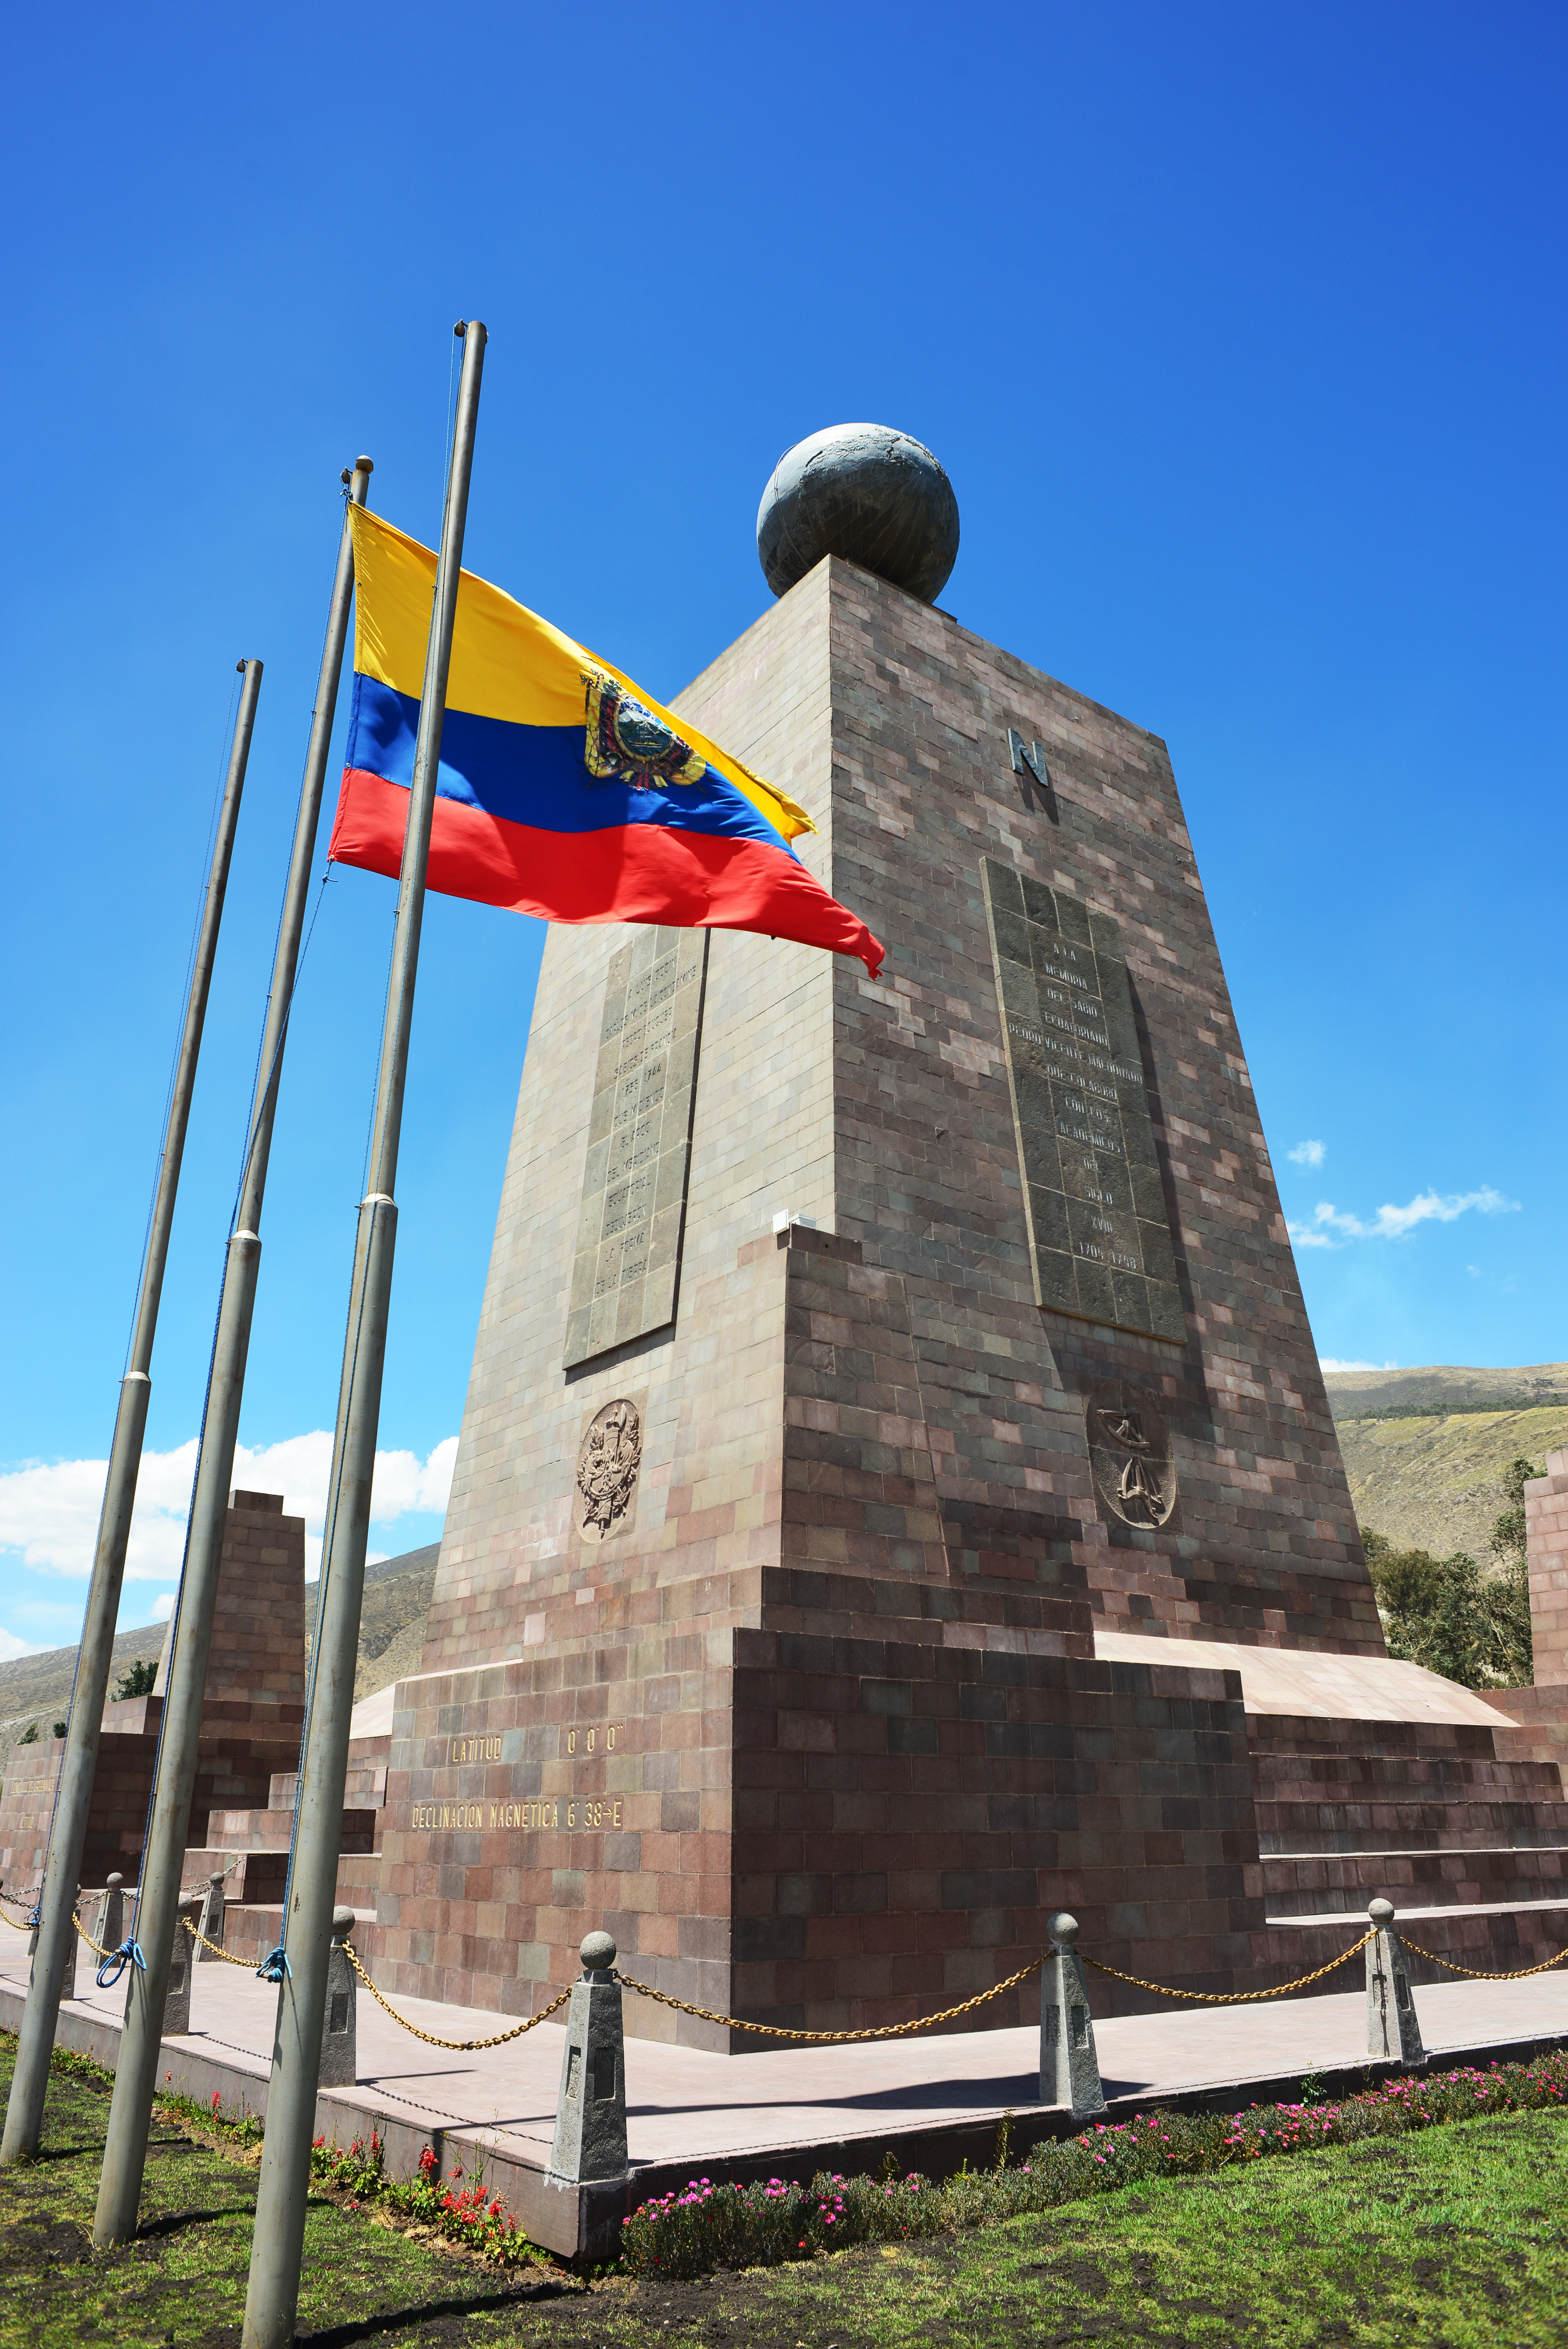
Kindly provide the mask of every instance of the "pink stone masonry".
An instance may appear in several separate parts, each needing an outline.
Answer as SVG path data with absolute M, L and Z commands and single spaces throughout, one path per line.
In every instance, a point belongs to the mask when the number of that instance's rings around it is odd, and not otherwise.
M 1560 1687 L 1568 1682 L 1568 1449 L 1547 1454 L 1544 1475 L 1524 1485 L 1527 1554 L 1534 1659 L 1534 1677 L 1537 1688 Z

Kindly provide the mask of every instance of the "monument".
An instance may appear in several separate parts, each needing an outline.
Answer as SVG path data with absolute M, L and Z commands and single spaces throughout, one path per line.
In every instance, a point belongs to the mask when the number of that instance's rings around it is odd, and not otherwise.
M 888 945 L 880 977 L 826 951 L 739 933 L 553 925 L 543 957 L 420 1673 L 356 1707 L 336 1890 L 379 1989 L 522 2015 L 575 1981 L 584 1936 L 608 1934 L 625 1973 L 706 2012 L 694 2017 L 629 1997 L 626 2028 L 721 2050 L 746 2044 L 720 2017 L 824 2031 L 905 2021 L 976 1996 L 1040 1955 L 1057 1911 L 1079 1920 L 1082 1951 L 1140 1977 L 1216 1994 L 1286 1982 L 1358 1941 L 1371 1896 L 1391 1897 L 1425 1945 L 1487 1968 L 1529 1963 L 1559 1946 L 1568 1896 L 1563 1690 L 1470 1692 L 1387 1656 L 1245 1061 L 1165 744 L 936 608 L 957 549 L 957 502 L 937 460 L 904 435 L 861 424 L 815 436 L 779 461 L 758 521 L 773 605 L 675 706 L 813 814 L 802 861 Z M 197 1792 L 207 1840 L 187 1855 L 187 1882 L 230 1866 L 225 1944 L 238 1954 L 275 1945 L 294 1793 L 294 1630 L 236 1666 L 229 1748 Z M 105 1739 L 87 1882 L 135 1857 L 158 1699 Z M 1558 1679 L 1566 1462 L 1529 1494 L 1538 1637 Z M 47 1824 L 46 1775 L 15 1758 L 0 1812 L 13 1881 Z M 1034 1984 L 979 2008 L 961 2029 L 1030 2021 Z M 1094 1976 L 1098 2013 L 1163 2003 L 1138 1987 Z
M 766 498 L 758 534 L 773 577 L 783 536 L 818 559 L 676 705 L 815 815 L 805 861 L 889 943 L 880 980 L 825 953 L 741 935 L 552 927 L 545 950 L 421 1675 L 397 1693 L 381 1841 L 377 1943 L 387 1986 L 521 2013 L 570 1976 L 583 1930 L 603 1924 L 629 1971 L 713 2012 L 821 2028 L 900 2019 L 983 1990 L 1039 1950 L 1047 1915 L 1068 1903 L 1112 1961 L 1218 1990 L 1254 1967 L 1264 1924 L 1245 1717 L 1237 1687 L 1193 1643 L 1203 1638 L 1382 1657 L 1381 1631 L 1241 1045 L 1165 745 L 834 549 L 841 523 L 863 553 L 890 469 L 900 565 L 920 576 L 919 502 L 940 542 L 946 475 L 859 426 L 781 462 L 789 533 Z M 727 2046 L 728 2031 L 631 2002 L 628 2025 Z M 1117 1630 L 1159 1639 L 1159 1661 L 1096 1651 Z

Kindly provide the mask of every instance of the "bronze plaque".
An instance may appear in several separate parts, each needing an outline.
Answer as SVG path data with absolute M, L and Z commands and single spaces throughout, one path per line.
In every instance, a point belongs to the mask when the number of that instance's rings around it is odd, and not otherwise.
M 708 932 L 647 926 L 612 957 L 606 982 L 564 1352 L 567 1369 L 674 1320 L 683 1235 Z
M 1181 1343 L 1186 1329 L 1119 923 L 993 859 L 983 866 L 1037 1303 L 1057 1312 Z
M 1133 1526 L 1157 1531 L 1170 1524 L 1178 1501 L 1178 1476 L 1168 1426 L 1159 1403 L 1150 1391 L 1126 1381 L 1097 1384 L 1085 1398 L 1086 1427 L 1093 1479 L 1102 1512 Z
M 621 1397 L 601 1407 L 591 1422 L 581 1444 L 576 1469 L 573 1499 L 573 1526 L 580 1538 L 596 1546 L 630 1522 L 642 1456 L 642 1413 L 632 1399 Z

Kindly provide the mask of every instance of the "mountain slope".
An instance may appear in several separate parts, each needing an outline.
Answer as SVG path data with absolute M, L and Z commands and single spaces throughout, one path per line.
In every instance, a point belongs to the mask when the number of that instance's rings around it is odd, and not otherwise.
M 372 1564 L 366 1568 L 355 1692 L 356 1700 L 418 1671 L 439 1546 L 435 1544 Z M 0 1752 L 16 1743 L 35 1720 L 45 1741 L 50 1736 L 54 1721 L 67 1711 L 77 1651 L 74 1645 L 0 1662 Z M 165 1635 L 164 1623 L 119 1632 L 114 1644 L 110 1689 L 135 1660 L 159 1661 Z M 306 1641 L 314 1630 L 319 1584 L 312 1581 L 305 1590 Z
M 1541 1464 L 1547 1452 L 1568 1444 L 1568 1364 L 1547 1364 L 1511 1369 L 1474 1369 L 1442 1365 L 1380 1372 L 1334 1372 L 1325 1377 L 1359 1523 L 1384 1535 L 1398 1547 L 1422 1547 L 1440 1557 L 1463 1549 L 1487 1567 L 1492 1522 L 1508 1505 L 1500 1479 L 1510 1462 L 1522 1454 Z

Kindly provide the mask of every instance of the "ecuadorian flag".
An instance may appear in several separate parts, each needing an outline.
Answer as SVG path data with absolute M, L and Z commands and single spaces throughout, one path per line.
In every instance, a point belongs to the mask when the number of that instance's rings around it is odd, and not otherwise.
M 804 869 L 789 843 L 816 826 L 797 803 L 639 690 L 631 680 L 487 582 L 463 571 L 460 577 L 428 874 L 430 888 L 565 923 L 626 922 L 756 931 L 861 957 L 874 978 L 883 957 L 882 945 Z M 329 852 L 333 860 L 396 876 L 400 871 L 438 557 L 369 512 L 352 504 L 356 603 L 355 674 L 346 771 Z

